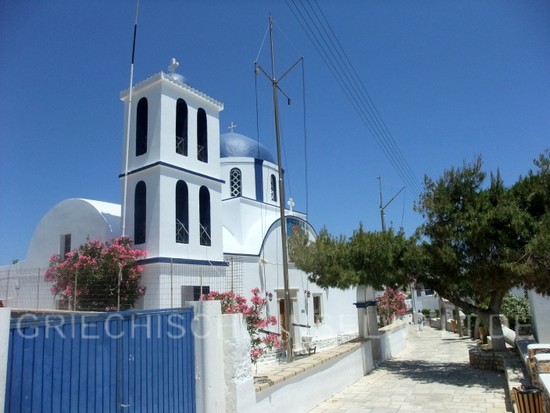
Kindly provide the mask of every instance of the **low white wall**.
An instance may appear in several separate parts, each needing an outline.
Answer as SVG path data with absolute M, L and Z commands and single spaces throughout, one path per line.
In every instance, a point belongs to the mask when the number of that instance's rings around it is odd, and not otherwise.
M 194 309 L 193 331 L 195 344 L 195 373 L 196 395 L 196 413 L 225 412 L 226 408 L 225 401 L 224 358 L 224 347 L 222 318 L 220 301 L 199 301 L 190 303 Z
M 289 412 L 296 413 L 307 412 L 334 394 L 350 386 L 374 368 L 372 358 L 372 341 L 365 341 L 361 347 L 347 354 L 321 364 L 294 377 L 270 387 L 263 391 L 256 393 L 256 405 L 251 408 L 240 412 L 278 412 Z
M 353 384 L 374 369 L 373 354 L 373 339 L 364 342 L 358 349 L 319 365 L 264 390 L 256 393 L 256 404 L 245 409 L 239 410 L 239 413 L 268 412 L 289 412 L 296 413 L 307 412 L 338 392 Z M 382 361 L 404 350 L 407 344 L 406 336 L 408 323 L 400 321 L 380 330 L 379 342 L 383 358 Z
M 407 343 L 407 331 L 408 323 L 401 321 L 397 321 L 388 326 L 384 327 L 380 329 L 380 345 L 381 359 L 378 361 L 384 361 L 406 349 Z
M 254 379 L 250 357 L 250 351 L 251 347 L 250 336 L 247 330 L 242 314 L 223 314 L 224 350 L 224 364 L 226 413 L 234 413 L 244 411 L 252 411 L 255 404 L 255 394 Z
M 195 304 L 195 323 L 194 327 L 196 360 L 197 412 L 218 412 L 250 413 L 259 412 L 307 412 L 334 394 L 351 385 L 374 369 L 373 354 L 373 340 L 364 341 L 357 349 L 313 367 L 291 378 L 256 393 L 250 359 L 250 339 L 241 315 L 221 315 L 220 303 L 216 301 L 204 301 Z M 406 349 L 406 336 L 408 323 L 400 321 L 380 330 L 379 342 L 383 357 L 382 361 Z
M 7 368 L 9 345 L 9 333 L 11 310 L 8 308 L 0 308 L 0 413 L 4 413 L 6 382 Z
M 548 323 L 548 314 L 550 314 L 550 297 L 543 296 L 536 293 L 531 289 L 528 294 L 530 304 L 534 333 L 535 337 L 539 343 L 550 343 L 550 323 Z

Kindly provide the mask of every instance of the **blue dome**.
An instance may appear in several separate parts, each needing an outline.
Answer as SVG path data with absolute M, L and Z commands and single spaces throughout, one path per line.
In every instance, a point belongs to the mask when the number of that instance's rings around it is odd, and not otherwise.
M 269 150 L 263 145 L 257 141 L 241 134 L 231 132 L 220 135 L 220 158 L 233 157 L 246 157 L 264 160 L 276 164 L 275 159 Z

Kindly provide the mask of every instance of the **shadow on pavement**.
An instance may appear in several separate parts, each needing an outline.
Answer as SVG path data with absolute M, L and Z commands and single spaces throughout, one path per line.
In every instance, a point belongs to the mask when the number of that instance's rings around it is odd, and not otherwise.
M 442 362 L 434 362 L 414 360 L 389 360 L 378 368 L 400 377 L 423 383 L 437 383 L 465 387 L 480 386 L 487 389 L 501 389 L 505 387 L 506 381 L 503 374 L 495 371 L 479 370 L 471 368 L 468 364 L 464 363 Z

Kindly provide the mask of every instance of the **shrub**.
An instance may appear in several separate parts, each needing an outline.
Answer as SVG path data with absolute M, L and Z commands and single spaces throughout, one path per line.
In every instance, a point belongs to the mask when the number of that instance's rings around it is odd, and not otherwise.
M 530 324 L 531 318 L 529 302 L 527 298 L 521 298 L 514 295 L 510 293 L 507 293 L 504 298 L 501 308 L 501 313 L 506 316 L 508 320 L 510 328 L 513 329 L 515 328 L 516 321 L 522 324 Z
M 105 243 L 95 240 L 82 245 L 64 256 L 55 255 L 50 258 L 50 265 L 45 274 L 45 280 L 53 283 L 50 289 L 53 294 L 59 297 L 61 306 L 65 309 L 99 311 L 108 311 L 128 309 L 133 307 L 137 299 L 145 293 L 145 288 L 140 286 L 142 268 L 138 265 L 138 261 L 145 256 L 146 252 L 132 247 L 132 241 L 126 237 L 115 238 L 111 243 Z
M 390 289 L 386 289 L 382 295 L 377 298 L 377 314 L 379 318 L 381 326 L 389 325 L 394 318 L 402 318 L 408 313 L 404 294 L 398 290 Z
M 276 325 L 277 321 L 275 316 L 264 317 L 263 313 L 267 303 L 266 298 L 262 297 L 258 288 L 256 288 L 251 291 L 253 295 L 251 299 L 251 305 L 248 305 L 246 298 L 231 291 L 226 293 L 218 292 L 212 292 L 202 296 L 202 300 L 217 300 L 221 301 L 221 305 L 222 313 L 227 314 L 242 313 L 247 329 L 251 339 L 251 348 L 250 352 L 251 362 L 255 364 L 262 355 L 267 351 L 273 348 L 280 348 L 279 334 L 266 332 L 265 328 L 271 325 Z

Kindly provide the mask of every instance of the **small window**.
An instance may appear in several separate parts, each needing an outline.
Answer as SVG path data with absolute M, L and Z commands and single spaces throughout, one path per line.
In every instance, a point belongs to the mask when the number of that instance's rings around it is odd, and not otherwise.
M 148 100 L 144 97 L 139 100 L 137 107 L 136 120 L 136 156 L 144 155 L 147 151 L 148 139 Z
M 176 185 L 176 243 L 180 243 L 189 244 L 189 209 L 188 192 L 188 188 L 187 184 L 183 181 L 179 181 Z
M 65 257 L 67 253 L 71 252 L 71 234 L 62 234 L 60 237 L 60 245 L 59 254 L 63 257 Z
M 233 168 L 230 172 L 230 187 L 231 197 L 237 197 L 242 195 L 242 175 L 241 170 L 237 168 Z
M 270 178 L 271 197 L 271 201 L 276 202 L 277 202 L 277 184 L 276 180 L 275 175 L 272 174 Z
M 204 186 L 202 186 L 199 191 L 199 214 L 200 245 L 211 246 L 211 232 L 210 199 L 210 195 L 208 189 Z
M 176 153 L 184 156 L 188 156 L 188 107 L 185 101 L 181 98 L 177 100 L 176 109 L 176 128 L 175 132 L 176 138 Z
M 146 237 L 146 186 L 145 182 L 141 181 L 136 185 L 134 199 L 134 242 L 136 245 L 145 243 Z
M 208 161 L 208 144 L 207 137 L 208 139 L 207 128 L 207 118 L 205 110 L 199 107 L 197 114 L 197 160 L 207 163 Z
M 323 321 L 322 306 L 322 296 L 319 294 L 313 294 L 313 305 L 314 321 L 317 325 L 317 323 L 321 323 Z
M 197 301 L 201 300 L 201 295 L 206 295 L 210 293 L 210 286 L 182 286 L 182 306 L 184 302 Z

